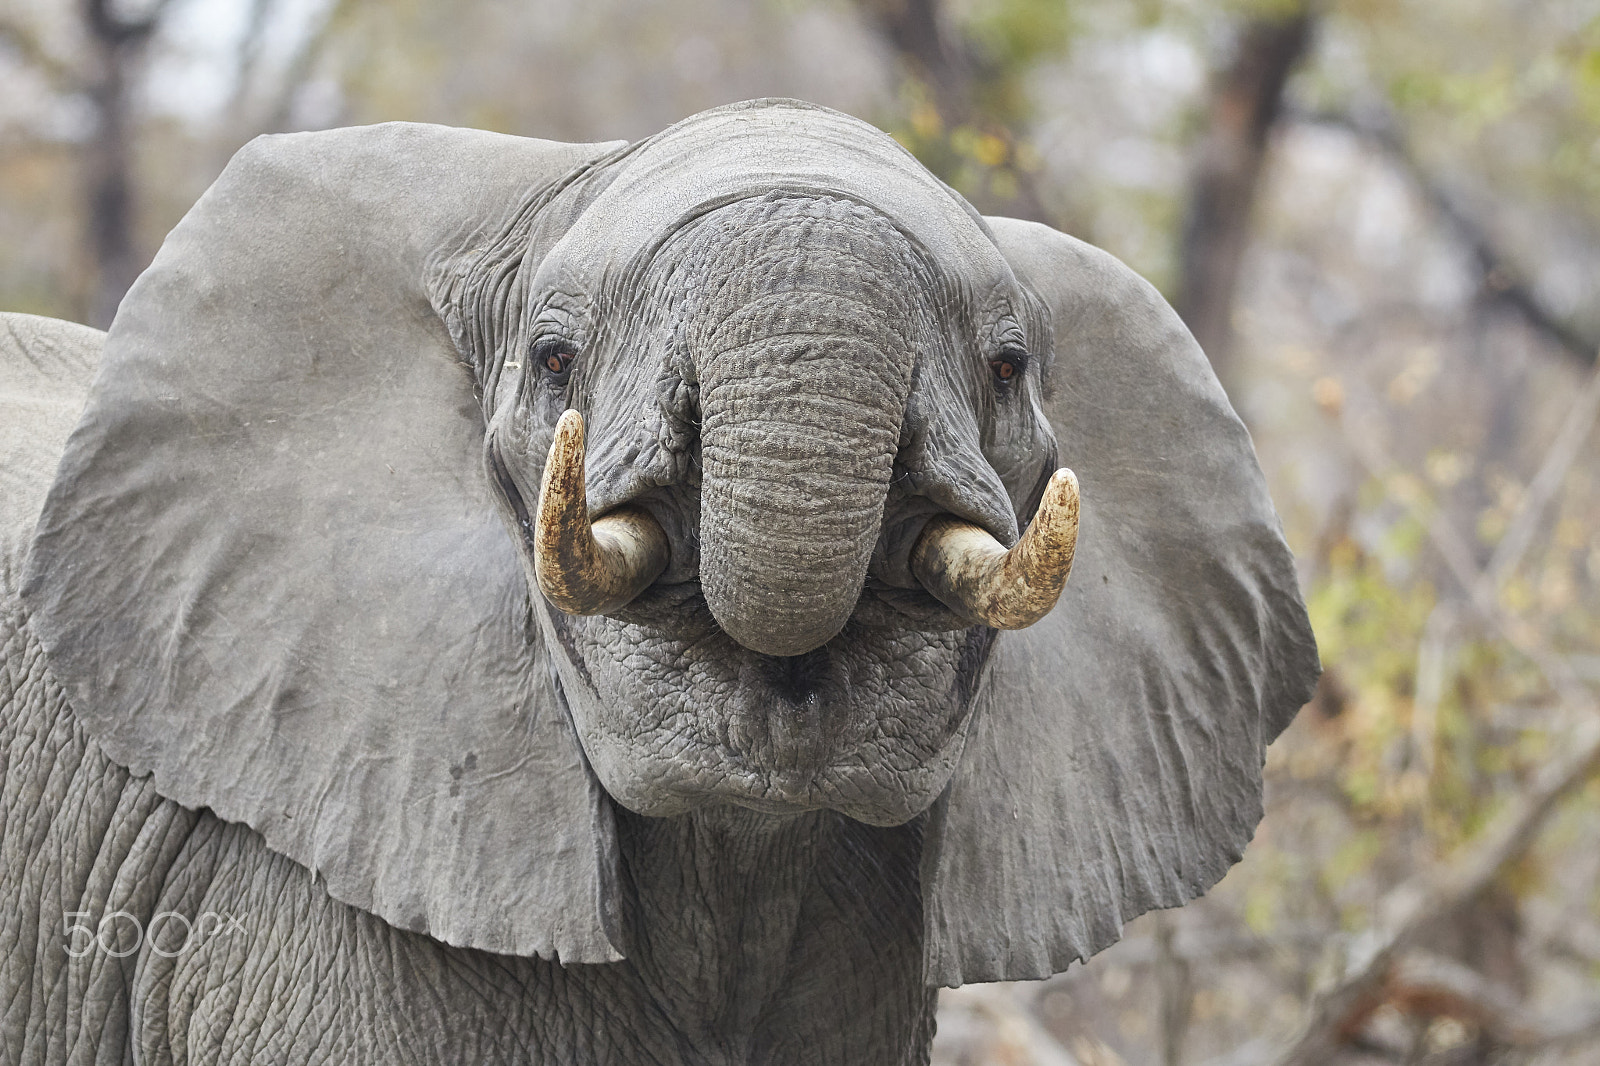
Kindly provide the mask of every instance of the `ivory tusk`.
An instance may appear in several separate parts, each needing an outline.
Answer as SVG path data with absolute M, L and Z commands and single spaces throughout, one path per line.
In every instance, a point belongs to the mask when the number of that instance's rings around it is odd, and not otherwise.
M 1064 467 L 1051 477 L 1034 518 L 1016 545 L 1008 551 L 987 530 L 952 516 L 940 516 L 929 522 L 911 554 L 911 571 L 929 593 L 966 619 L 998 629 L 1023 629 L 1041 620 L 1055 605 L 1070 574 L 1078 530 L 1079 494 L 1076 476 Z
M 668 539 L 658 523 L 643 509 L 624 505 L 590 523 L 585 486 L 584 420 L 578 412 L 568 409 L 559 420 L 543 474 L 535 522 L 534 545 L 535 576 L 541 593 L 558 609 L 572 615 L 605 614 L 630 602 L 664 571 L 669 557 Z

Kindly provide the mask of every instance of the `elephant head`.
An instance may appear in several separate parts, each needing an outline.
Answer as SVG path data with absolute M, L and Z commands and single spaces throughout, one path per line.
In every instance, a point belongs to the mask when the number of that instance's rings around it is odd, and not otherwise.
M 1125 918 L 1199 895 L 1236 859 L 1259 818 L 1262 751 L 1309 694 L 1317 661 L 1292 567 L 1248 439 L 1192 340 L 1154 291 L 1107 255 L 1035 224 L 981 217 L 876 129 L 794 101 L 765 101 L 706 112 L 638 144 L 566 145 L 406 123 L 260 139 L 244 150 L 171 235 L 112 326 L 103 367 L 40 522 L 24 599 L 80 717 L 108 752 L 177 800 L 250 825 L 344 900 L 454 944 L 584 963 L 620 958 L 615 805 L 659 817 L 730 803 L 779 816 L 824 807 L 879 826 L 922 820 L 925 977 L 932 983 L 1044 976 L 1114 940 Z M 1083 480 L 1077 574 L 1047 615 L 1071 559 L 1076 490 L 1061 461 Z

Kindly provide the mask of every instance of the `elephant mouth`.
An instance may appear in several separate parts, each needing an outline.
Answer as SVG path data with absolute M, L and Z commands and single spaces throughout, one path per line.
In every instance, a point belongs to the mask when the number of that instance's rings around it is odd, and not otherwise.
M 926 810 L 953 774 L 997 627 L 1018 628 L 1015 617 L 984 605 L 976 618 L 962 607 L 985 601 L 984 581 L 1031 591 L 1010 560 L 1041 548 L 1032 530 L 1010 551 L 969 523 L 935 517 L 928 525 L 958 549 L 921 568 L 938 580 L 921 589 L 894 588 L 869 576 L 860 585 L 842 626 L 825 640 L 796 654 L 770 654 L 721 626 L 701 580 L 659 581 L 669 549 L 661 526 L 636 507 L 617 508 L 591 521 L 584 495 L 581 421 L 571 411 L 563 419 L 543 472 L 538 507 L 530 516 L 518 478 L 491 446 L 491 466 L 515 526 L 537 605 L 558 647 L 551 650 L 579 739 L 599 781 L 617 802 L 639 814 L 670 815 L 726 802 L 776 814 L 827 808 L 875 825 L 899 824 Z M 1065 556 L 1048 603 L 1053 603 L 1071 558 L 1069 538 Z M 1075 534 L 1076 494 L 1068 473 L 1071 511 L 1061 510 Z
M 921 813 L 943 788 L 959 756 L 976 694 L 997 633 L 986 626 L 939 633 L 886 627 L 853 617 L 838 635 L 822 646 L 797 656 L 770 656 L 746 648 L 717 626 L 695 582 L 653 588 L 624 618 L 545 612 L 560 649 L 556 663 L 573 721 L 592 768 L 614 800 L 639 814 L 669 816 L 711 805 L 732 804 L 775 815 L 829 808 L 870 824 L 897 825 Z

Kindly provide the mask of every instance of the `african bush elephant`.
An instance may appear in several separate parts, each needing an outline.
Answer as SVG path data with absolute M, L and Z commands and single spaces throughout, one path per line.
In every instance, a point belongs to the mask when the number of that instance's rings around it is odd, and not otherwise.
M 169 237 L 104 338 L 82 327 L 11 315 L 0 332 L 0 692 L 4 819 L 0 1048 L 7 1063 L 924 1063 L 938 985 L 1047 976 L 1111 943 L 1131 916 L 1195 898 L 1238 859 L 1259 818 L 1263 750 L 1308 696 L 1318 665 L 1290 558 L 1248 438 L 1187 332 L 1153 289 L 1108 255 L 1038 224 L 979 216 L 882 133 L 849 117 L 789 100 L 707 111 L 637 144 L 571 145 L 409 123 L 261 138 L 245 148 Z M 1081 542 L 1062 599 L 1076 496 L 1060 461 L 1081 478 Z

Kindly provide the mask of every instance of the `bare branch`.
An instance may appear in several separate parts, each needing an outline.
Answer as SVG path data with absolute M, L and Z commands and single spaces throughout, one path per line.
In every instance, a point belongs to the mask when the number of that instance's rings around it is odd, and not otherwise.
M 1409 499 L 1400 501 L 1420 523 L 1471 607 L 1498 635 L 1537 666 L 1562 699 L 1574 706 L 1586 706 L 1591 702 L 1571 663 L 1544 647 L 1536 631 L 1504 612 L 1498 601 L 1499 589 L 1512 570 L 1511 565 L 1493 574 L 1478 571 L 1471 548 L 1444 516 L 1423 506 L 1419 500 Z M 1536 481 L 1558 487 L 1584 438 L 1578 430 L 1593 424 L 1593 416 L 1585 413 L 1588 405 L 1595 403 L 1600 389 L 1600 368 L 1597 368 L 1569 414 L 1566 425 L 1541 466 Z M 1344 423 L 1346 444 L 1369 475 L 1382 480 L 1394 474 L 1397 468 L 1378 443 L 1378 434 Z M 1511 521 L 1514 528 L 1538 520 L 1528 512 L 1543 511 L 1545 487 L 1525 495 Z M 1521 549 L 1517 549 L 1510 562 L 1520 561 Z
M 1278 931 L 1267 937 L 1247 932 L 1200 933 L 1179 928 L 1174 922 L 1174 934 L 1169 947 L 1161 948 L 1154 937 L 1127 938 L 1107 949 L 1103 957 L 1114 960 L 1117 964 L 1131 967 L 1160 966 L 1165 952 L 1187 966 L 1214 964 L 1235 960 L 1252 959 L 1312 949 L 1326 944 L 1329 935 L 1325 929 L 1309 927 Z M 1044 990 L 1070 986 L 1079 971 L 1049 977 L 1041 986 Z
M 1543 765 L 1523 792 L 1507 805 L 1461 856 L 1444 868 L 1414 877 L 1391 893 L 1397 915 L 1366 958 L 1314 1001 L 1307 1025 L 1277 1061 L 1280 1066 L 1308 1066 L 1326 1061 L 1340 1045 L 1347 1043 L 1373 1009 L 1387 999 L 1386 984 L 1400 955 L 1413 947 L 1428 923 L 1458 912 L 1484 892 L 1505 868 L 1528 852 L 1546 820 L 1562 800 L 1600 771 L 1600 708 L 1563 658 L 1549 653 L 1527 627 L 1507 616 L 1498 603 L 1498 591 L 1524 549 L 1508 549 L 1508 565 L 1479 573 L 1465 543 L 1440 514 L 1427 512 L 1416 499 L 1404 502 L 1422 524 L 1473 608 L 1514 646 L 1538 666 L 1578 719 L 1578 727 L 1563 743 L 1564 756 Z M 1600 372 L 1598 368 L 1576 403 L 1540 469 L 1538 493 L 1530 491 L 1521 502 L 1512 525 L 1534 523 L 1553 492 L 1594 422 L 1592 407 L 1600 403 Z M 1372 476 L 1383 478 L 1395 469 L 1371 432 L 1360 432 L 1341 418 L 1351 450 Z
M 70 92 L 79 89 L 81 79 L 72 65 L 49 52 L 35 36 L 9 20 L 0 19 L 0 45 L 9 48 L 24 62 L 38 71 L 59 91 Z
M 1444 693 L 1456 624 L 1456 603 L 1448 599 L 1441 599 L 1432 609 L 1424 626 L 1417 654 L 1416 677 L 1412 716 L 1412 744 L 1421 774 L 1425 779 L 1433 776 L 1438 710 Z
M 1297 121 L 1340 128 L 1376 148 L 1402 171 L 1424 201 L 1447 223 L 1469 250 L 1479 269 L 1485 293 L 1514 309 L 1532 327 L 1552 340 L 1583 365 L 1594 365 L 1600 349 L 1600 337 L 1585 336 L 1550 309 L 1522 279 L 1522 273 L 1498 247 L 1485 226 L 1475 219 L 1441 183 L 1428 173 L 1409 146 L 1394 115 L 1382 111 L 1370 117 L 1344 111 L 1296 112 Z
M 1456 573 L 1464 588 L 1482 604 L 1491 604 L 1530 550 L 1541 521 L 1594 427 L 1600 411 L 1600 371 L 1595 372 L 1571 407 L 1559 432 L 1522 499 L 1505 534 L 1473 588 L 1468 583 L 1466 568 Z M 1418 652 L 1416 695 L 1413 713 L 1413 744 L 1425 775 L 1431 774 L 1436 713 L 1446 680 L 1445 673 L 1456 615 L 1451 600 L 1443 599 L 1429 616 Z M 1551 667 L 1569 686 L 1577 684 L 1569 663 L 1550 655 Z M 1465 546 L 1451 545 L 1451 554 L 1465 556 Z M 1438 518 L 1428 518 L 1429 526 L 1440 525 Z M 1441 529 L 1438 539 L 1451 539 Z
M 96 112 L 95 134 L 84 146 L 83 167 L 87 196 L 88 237 L 95 265 L 95 278 L 88 318 L 99 328 L 109 327 L 122 298 L 147 261 L 137 242 L 136 227 L 137 208 L 133 166 L 135 125 L 133 84 L 140 60 L 171 0 L 155 0 L 137 19 L 117 15 L 110 0 L 82 0 L 83 22 L 97 53 L 86 93 Z
M 1569 915 L 1558 930 L 1552 930 L 1543 940 L 1541 947 L 1553 955 L 1564 958 L 1585 967 L 1600 967 L 1600 923 Z
M 1449 1016 L 1474 1025 L 1500 1045 L 1531 1050 L 1585 1042 L 1600 1036 L 1600 1000 L 1584 1004 L 1552 1016 L 1541 1016 L 1528 1010 L 1511 990 L 1504 988 L 1473 969 L 1458 962 L 1432 954 L 1419 952 L 1410 954 L 1396 966 L 1389 979 L 1386 998 L 1405 1010 L 1432 1016 Z
M 1462 857 L 1446 869 L 1414 878 L 1401 886 L 1391 897 L 1402 902 L 1400 916 L 1366 960 L 1318 997 L 1302 1032 L 1276 1061 L 1281 1066 L 1312 1066 L 1326 1062 L 1378 1004 L 1386 1000 L 1386 983 L 1399 956 L 1414 945 L 1427 923 L 1459 911 L 1489 887 L 1500 872 L 1527 852 L 1544 822 L 1560 801 L 1600 770 L 1600 718 L 1591 706 L 1589 718 L 1567 745 L 1569 755 L 1544 767 L 1528 790 L 1506 808 Z
M 947 122 L 956 123 L 969 120 L 974 104 L 977 63 L 964 42 L 949 32 L 939 0 L 858 0 L 859 5 L 880 30 L 903 64 L 932 91 L 934 105 Z
M 237 45 L 235 52 L 235 84 L 225 111 L 228 115 L 237 117 L 242 114 L 256 76 L 257 67 L 261 58 L 263 40 L 276 6 L 275 0 L 250 0 L 246 28 Z
M 1531 482 L 1514 518 L 1488 564 L 1483 579 L 1497 590 L 1517 567 L 1529 549 L 1544 512 L 1560 487 L 1593 429 L 1600 410 L 1600 370 L 1596 370 L 1570 409 L 1563 425 L 1540 468 Z

